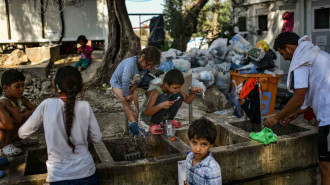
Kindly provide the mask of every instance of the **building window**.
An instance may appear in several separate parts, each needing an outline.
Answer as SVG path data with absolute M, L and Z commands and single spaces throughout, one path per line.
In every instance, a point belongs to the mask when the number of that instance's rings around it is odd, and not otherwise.
M 258 26 L 259 30 L 264 31 L 268 31 L 268 16 L 266 15 L 259 15 L 258 18 Z
M 239 17 L 238 20 L 238 27 L 240 32 L 247 31 L 246 26 L 246 17 Z
M 329 13 L 330 8 L 322 8 L 318 9 L 315 9 L 314 12 L 314 29 L 329 29 L 330 27 Z

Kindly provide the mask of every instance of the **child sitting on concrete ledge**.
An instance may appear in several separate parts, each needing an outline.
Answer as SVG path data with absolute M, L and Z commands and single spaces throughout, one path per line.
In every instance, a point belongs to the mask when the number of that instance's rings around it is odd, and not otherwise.
M 178 111 L 181 106 L 183 101 L 189 104 L 193 101 L 197 92 L 202 91 L 202 89 L 198 87 L 193 87 L 188 95 L 181 90 L 181 87 L 184 83 L 184 77 L 181 71 L 177 69 L 172 69 L 166 73 L 162 84 L 158 85 L 152 85 L 148 90 L 146 94 L 150 98 L 146 98 L 142 110 L 141 117 L 146 123 L 150 123 L 150 127 L 149 131 L 153 134 L 164 134 L 163 130 L 161 127 L 161 122 L 167 119 L 171 121 L 173 127 L 182 127 L 182 124 L 174 119 Z

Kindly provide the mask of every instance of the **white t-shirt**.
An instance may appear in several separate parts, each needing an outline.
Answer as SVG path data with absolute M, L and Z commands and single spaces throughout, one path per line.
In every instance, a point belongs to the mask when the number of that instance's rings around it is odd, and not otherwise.
M 75 145 L 75 152 L 72 154 L 72 149 L 68 144 L 66 130 L 65 132 L 64 111 L 65 104 L 61 99 L 55 98 L 50 98 L 43 101 L 36 109 L 30 117 L 19 129 L 19 137 L 24 139 L 38 130 L 42 123 L 44 128 L 47 147 L 48 159 L 46 163 L 47 167 L 47 181 L 52 182 L 77 179 L 87 177 L 92 175 L 95 173 L 96 169 L 93 159 L 88 149 L 87 137 L 90 137 L 91 140 L 95 142 L 100 142 L 102 137 L 99 126 L 90 106 L 87 101 L 76 101 L 74 113 L 75 114 L 70 138 L 72 143 Z
M 329 114 L 330 106 L 330 55 L 324 51 L 320 51 L 317 57 L 312 66 L 301 66 L 297 68 L 293 71 L 293 75 L 292 80 L 294 85 L 293 89 L 307 88 L 304 104 L 301 108 L 304 109 L 308 106 L 312 108 L 315 115 L 320 122 L 319 126 L 323 126 L 330 125 L 330 112 Z

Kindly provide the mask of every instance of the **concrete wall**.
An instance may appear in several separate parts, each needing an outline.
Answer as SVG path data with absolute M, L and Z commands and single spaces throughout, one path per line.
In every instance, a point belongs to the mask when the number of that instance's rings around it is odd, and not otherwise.
M 5 0 L 0 0 L 0 42 L 39 42 L 53 40 L 51 41 L 56 41 L 60 38 L 62 29 L 58 7 L 54 0 L 50 0 L 47 7 L 47 10 L 44 15 L 45 33 L 45 38 L 42 37 L 42 27 L 40 9 L 40 1 L 37 1 L 37 10 L 34 9 L 34 1 L 22 0 L 8 0 L 9 4 L 9 8 L 11 32 L 12 39 L 9 41 L 7 30 L 7 24 L 5 4 Z M 79 7 L 73 6 L 75 5 L 66 4 L 63 11 L 64 14 L 65 30 L 63 41 L 75 41 L 80 34 L 84 34 L 90 40 L 106 40 L 108 32 L 107 24 L 108 16 L 106 0 L 85 0 L 83 6 Z

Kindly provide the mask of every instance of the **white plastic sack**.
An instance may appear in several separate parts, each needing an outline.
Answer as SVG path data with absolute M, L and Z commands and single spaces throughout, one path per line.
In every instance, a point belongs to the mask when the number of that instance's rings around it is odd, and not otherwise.
M 228 93 L 230 88 L 231 78 L 230 72 L 218 72 L 217 76 L 215 80 L 215 83 L 219 90 L 222 92 Z
M 172 60 L 172 61 L 175 67 L 180 69 L 184 69 L 186 73 L 191 67 L 191 63 L 189 61 L 182 59 L 176 59 Z
M 188 73 L 199 73 L 203 71 L 204 71 L 204 67 L 199 67 L 195 68 L 192 68 L 188 70 Z
M 197 56 L 208 56 L 209 55 L 209 51 L 206 49 L 201 49 L 196 51 Z
M 176 53 L 173 51 L 165 51 L 167 52 L 162 52 L 161 55 L 161 62 L 170 61 L 171 61 L 176 58 Z
M 150 87 L 152 85 L 161 84 L 162 83 L 162 79 L 158 77 L 150 81 L 149 86 Z
M 215 63 L 215 62 L 211 60 L 209 61 L 208 62 L 204 67 L 204 70 L 207 71 L 211 72 L 213 76 L 216 76 L 218 71 L 219 71 L 218 67 Z
M 206 87 L 203 82 L 199 81 L 195 79 L 192 79 L 192 87 L 198 87 L 204 90 L 203 91 L 205 94 L 206 92 Z
M 212 72 L 207 71 L 203 71 L 199 73 L 200 75 L 200 81 L 203 82 L 206 87 L 206 88 L 212 86 L 214 84 L 215 80 L 214 75 L 213 76 Z
M 209 49 L 209 53 L 214 57 L 218 59 L 224 59 L 228 49 L 227 46 L 227 40 L 228 42 L 227 38 L 223 39 L 225 38 L 219 38 L 215 40 L 214 40 L 211 45 Z
M 219 71 L 223 72 L 227 72 L 230 71 L 231 65 L 231 63 L 227 62 L 223 62 L 225 63 L 217 64 L 216 64 L 219 70 Z
M 179 50 L 171 48 L 167 51 L 176 53 L 176 56 L 181 56 L 183 52 Z

